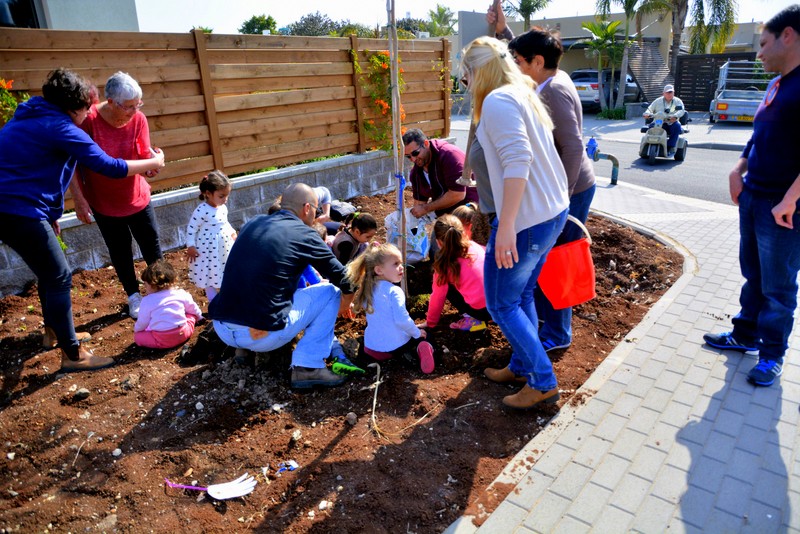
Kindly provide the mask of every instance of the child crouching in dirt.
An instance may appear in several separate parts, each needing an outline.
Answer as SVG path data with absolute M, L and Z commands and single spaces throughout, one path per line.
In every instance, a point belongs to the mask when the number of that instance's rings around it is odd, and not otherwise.
M 415 325 L 405 306 L 405 296 L 401 288 L 395 285 L 402 280 L 404 270 L 400 251 L 392 244 L 376 244 L 367 247 L 366 251 L 347 265 L 347 277 L 351 284 L 358 287 L 354 295 L 353 303 L 354 309 L 365 309 L 367 324 L 364 335 L 364 349 L 366 354 L 379 361 L 386 360 L 395 356 L 405 356 L 409 354 L 418 362 L 423 373 L 430 374 L 434 369 L 433 346 L 425 340 L 427 333 Z
M 426 321 L 419 326 L 424 328 L 437 326 L 446 299 L 464 316 L 460 320 L 450 324 L 450 329 L 474 332 L 486 329 L 486 322 L 492 318 L 486 307 L 486 299 L 484 289 L 484 248 L 470 239 L 458 218 L 453 215 L 442 215 L 434 223 L 433 232 L 438 248 L 433 265 L 434 272 L 432 293 L 429 302 Z
M 145 295 L 142 299 L 138 318 L 134 327 L 134 340 L 136 344 L 144 347 L 164 349 L 173 348 L 185 343 L 193 334 L 196 322 L 202 317 L 202 312 L 189 293 L 182 289 L 173 288 L 177 275 L 170 263 L 162 259 L 149 265 L 142 273 Z

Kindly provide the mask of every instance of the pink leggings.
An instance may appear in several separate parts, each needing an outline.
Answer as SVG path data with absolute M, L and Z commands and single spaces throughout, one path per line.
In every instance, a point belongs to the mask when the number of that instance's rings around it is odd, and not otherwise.
M 197 318 L 193 316 L 187 316 L 187 322 L 182 326 L 166 331 L 142 331 L 134 333 L 134 340 L 137 345 L 150 348 L 164 349 L 176 347 L 188 341 L 194 331 L 195 323 Z

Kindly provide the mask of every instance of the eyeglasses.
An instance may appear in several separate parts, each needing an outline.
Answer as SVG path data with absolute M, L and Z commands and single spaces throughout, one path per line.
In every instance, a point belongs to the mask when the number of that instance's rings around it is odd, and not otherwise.
M 468 78 L 467 77 L 463 77 L 459 80 L 460 83 L 464 88 L 468 88 L 469 82 Z
M 133 105 L 127 106 L 115 101 L 115 104 L 121 109 L 126 112 L 132 112 L 137 110 L 143 107 L 144 103 L 140 100 L 137 104 Z
M 418 148 L 405 155 L 406 158 L 410 160 L 417 157 L 423 148 L 424 147 L 420 146 Z

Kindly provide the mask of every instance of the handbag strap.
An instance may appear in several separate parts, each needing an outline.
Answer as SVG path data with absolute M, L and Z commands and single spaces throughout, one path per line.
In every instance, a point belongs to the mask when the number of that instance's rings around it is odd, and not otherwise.
M 567 220 L 575 224 L 582 230 L 590 245 L 592 244 L 592 239 L 590 234 L 588 230 L 584 224 L 580 220 L 573 216 L 568 214 Z

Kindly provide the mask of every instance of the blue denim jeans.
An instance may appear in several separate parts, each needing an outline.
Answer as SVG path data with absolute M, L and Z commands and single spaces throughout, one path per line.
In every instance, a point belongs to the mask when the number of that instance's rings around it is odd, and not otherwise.
M 156 216 L 152 204 L 148 204 L 144 209 L 134 214 L 122 217 L 111 217 L 93 211 L 94 217 L 109 252 L 111 261 L 127 296 L 139 292 L 139 287 L 135 270 L 132 246 L 132 239 L 136 240 L 143 258 L 148 265 L 163 257 L 160 245 Z
M 746 280 L 741 290 L 740 299 L 741 310 L 733 320 L 733 336 L 741 340 L 756 341 L 761 359 L 777 360 L 783 357 L 788 347 L 788 341 L 794 322 L 794 311 L 797 305 L 798 282 L 797 277 L 800 270 L 800 216 L 796 212 L 793 217 L 794 230 L 776 225 L 771 210 L 780 200 L 757 197 L 746 189 L 739 196 L 740 236 L 739 258 L 742 274 Z
M 513 351 L 509 367 L 516 375 L 526 376 L 530 387 L 542 391 L 547 391 L 557 387 L 557 380 L 550 361 L 541 343 L 538 333 L 538 321 L 533 294 L 544 259 L 564 227 L 568 210 L 564 211 L 552 219 L 521 231 L 516 236 L 516 245 L 519 261 L 510 269 L 499 269 L 496 264 L 494 250 L 498 224 L 497 217 L 492 218 L 490 237 L 487 245 L 484 267 L 484 279 L 487 307 L 492 317 L 510 343 Z
M 37 278 L 38 293 L 45 325 L 54 330 L 59 346 L 70 359 L 78 360 L 79 344 L 75 335 L 70 292 L 72 287 L 71 272 L 52 227 L 48 221 L 0 213 L 0 239 L 20 256 Z
M 539 333 L 540 339 L 553 341 L 556 346 L 569 345 L 572 340 L 572 331 L 571 327 L 572 313 L 572 307 L 555 310 L 537 285 L 534 294 L 537 315 L 543 322 Z M 569 214 L 585 223 L 588 217 L 589 209 L 595 193 L 596 188 L 593 184 L 588 190 L 570 196 Z M 582 230 L 574 223 L 567 221 L 561 234 L 556 241 L 556 246 L 581 239 L 584 235 Z
M 667 147 L 670 148 L 675 147 L 682 131 L 682 125 L 677 121 L 671 124 L 666 121 L 665 120 L 662 126 L 668 135 Z
M 298 342 L 292 355 L 292 365 L 311 368 L 321 368 L 326 366 L 324 360 L 330 356 L 344 356 L 344 351 L 334 335 L 334 328 L 341 300 L 341 292 L 337 287 L 329 283 L 323 283 L 296 290 L 293 296 L 293 305 L 288 317 L 288 323 L 283 330 L 268 332 L 266 336 L 253 339 L 250 327 L 215 320 L 213 324 L 218 335 L 227 345 L 259 352 L 267 352 L 278 349 L 290 342 L 302 331 L 304 335 Z

